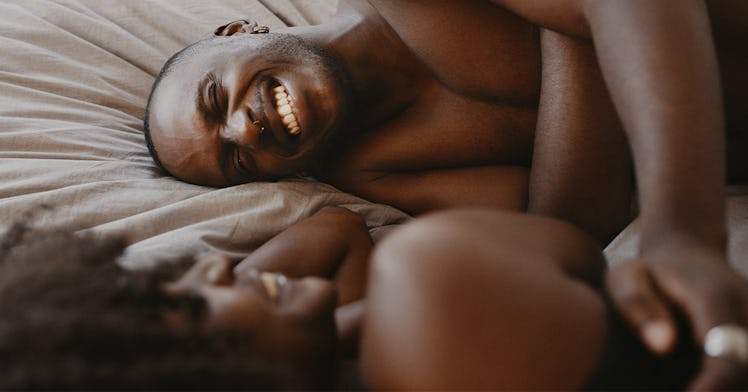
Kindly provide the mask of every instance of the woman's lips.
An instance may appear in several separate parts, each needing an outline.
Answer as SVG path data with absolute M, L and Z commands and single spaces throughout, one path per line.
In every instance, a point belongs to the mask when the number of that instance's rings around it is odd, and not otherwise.
M 275 273 L 261 272 L 259 277 L 271 301 L 275 303 L 279 302 L 281 295 L 289 283 L 288 279 L 284 275 Z
M 249 270 L 241 274 L 240 282 L 248 283 L 256 288 L 265 294 L 271 303 L 278 305 L 282 304 L 288 296 L 292 285 L 292 283 L 284 274 L 265 272 L 261 272 L 254 268 L 250 268 Z

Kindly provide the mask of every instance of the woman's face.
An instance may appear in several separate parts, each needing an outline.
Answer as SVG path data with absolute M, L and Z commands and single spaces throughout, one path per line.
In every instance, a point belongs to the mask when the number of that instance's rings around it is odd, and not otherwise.
M 334 358 L 336 337 L 334 315 L 336 292 L 331 282 L 318 278 L 289 279 L 279 274 L 263 273 L 253 270 L 238 276 L 233 273 L 233 263 L 224 258 L 215 256 L 201 259 L 177 281 L 166 284 L 165 291 L 171 296 L 201 296 L 206 306 L 199 321 L 206 330 L 238 332 L 251 335 L 252 346 L 247 349 L 269 363 L 278 363 L 313 377 L 319 377 L 319 373 L 327 371 Z M 176 328 L 189 322 L 186 317 L 170 317 L 166 316 Z
M 308 169 L 340 125 L 347 101 L 340 70 L 326 53 L 295 36 L 275 33 L 266 34 L 227 33 L 200 42 L 184 52 L 157 85 L 149 103 L 148 124 L 153 148 L 164 168 L 177 178 L 202 185 L 224 186 L 261 180 L 270 180 Z

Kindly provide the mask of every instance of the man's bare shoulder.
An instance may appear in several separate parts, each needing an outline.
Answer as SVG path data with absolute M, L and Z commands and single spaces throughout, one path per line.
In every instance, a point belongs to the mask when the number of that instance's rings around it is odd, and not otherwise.
M 487 1 L 443 1 L 421 0 L 406 1 L 382 0 L 369 0 L 374 7 L 396 32 L 402 40 L 433 75 L 447 87 L 460 94 L 515 103 L 530 103 L 535 101 L 540 81 L 539 35 L 537 29 L 520 18 Z

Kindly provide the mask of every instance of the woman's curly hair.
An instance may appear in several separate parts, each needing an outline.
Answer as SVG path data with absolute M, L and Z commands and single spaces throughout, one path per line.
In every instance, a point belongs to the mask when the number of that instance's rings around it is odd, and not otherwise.
M 162 292 L 160 284 L 184 270 L 184 263 L 173 263 L 148 271 L 126 271 L 114 262 L 124 249 L 125 243 L 122 238 L 102 238 L 65 232 L 40 233 L 21 223 L 8 228 L 0 244 L 0 390 L 39 389 L 261 389 L 294 387 L 294 377 L 276 364 L 266 365 L 251 356 L 251 337 L 225 333 L 209 333 L 195 326 L 177 331 L 170 327 L 161 319 L 165 308 L 185 307 L 197 315 L 204 304 L 200 298 L 173 299 Z

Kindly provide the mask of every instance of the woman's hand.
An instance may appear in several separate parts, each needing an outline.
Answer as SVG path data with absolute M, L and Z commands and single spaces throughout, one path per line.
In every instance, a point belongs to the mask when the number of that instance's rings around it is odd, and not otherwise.
M 675 313 L 682 315 L 693 331 L 692 342 L 703 348 L 707 333 L 714 327 L 728 323 L 741 325 L 744 337 L 727 343 L 732 347 L 748 344 L 748 281 L 737 275 L 727 264 L 724 254 L 695 246 L 681 246 L 661 249 L 643 255 L 639 258 L 614 265 L 606 277 L 606 286 L 617 310 L 637 333 L 644 344 L 654 354 L 662 356 L 674 349 L 678 340 L 690 338 L 680 336 L 675 323 Z M 710 356 L 703 354 L 700 370 L 690 385 L 691 389 L 703 390 L 748 388 L 748 352 L 742 359 Z
M 277 272 L 295 278 L 314 276 L 333 280 L 338 290 L 339 306 L 362 298 L 365 292 L 368 257 L 373 245 L 366 223 L 360 215 L 342 207 L 325 207 L 313 215 L 302 220 L 291 226 L 268 241 L 240 262 L 234 269 L 239 273 L 251 269 L 270 272 Z

